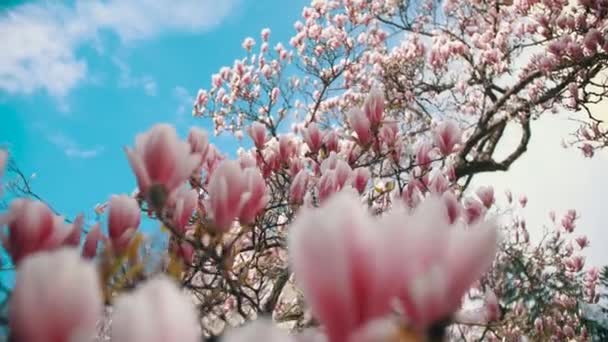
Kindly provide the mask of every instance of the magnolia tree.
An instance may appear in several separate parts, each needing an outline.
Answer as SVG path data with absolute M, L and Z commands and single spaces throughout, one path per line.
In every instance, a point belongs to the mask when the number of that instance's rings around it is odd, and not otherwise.
M 526 151 L 532 132 L 531 121 L 550 113 L 566 110 L 582 122 L 572 141 L 588 157 L 608 143 L 608 132 L 587 108 L 605 97 L 607 87 L 601 76 L 608 62 L 607 20 L 608 1 L 524 0 L 428 1 L 370 0 L 314 0 L 295 25 L 296 33 L 287 46 L 280 43 L 270 48 L 270 29 L 262 30 L 259 43 L 252 37 L 242 42 L 247 56 L 213 75 L 211 89 L 198 91 L 193 114 L 213 121 L 216 134 L 230 134 L 250 145 L 232 161 L 211 144 L 205 131 L 194 127 L 183 141 L 172 126 L 160 123 L 139 136 L 125 151 L 139 186 L 132 195 L 117 195 L 95 209 L 99 215 L 108 215 L 107 226 L 84 227 L 82 216 L 68 223 L 40 200 L 15 199 L 2 219 L 5 247 L 18 271 L 9 309 L 10 337 L 15 341 L 80 341 L 96 334 L 117 341 L 197 341 L 201 340 L 340 341 L 538 340 L 591 339 L 580 306 L 598 301 L 599 270 L 586 266 L 581 251 L 589 246 L 587 237 L 576 234 L 577 212 L 551 213 L 541 239 L 531 240 L 526 222 L 519 210 L 527 205 L 525 194 L 504 193 L 506 206 L 497 207 L 493 186 L 469 187 L 474 176 L 482 172 L 505 171 Z M 139 230 L 142 214 L 157 222 L 167 241 L 162 250 Z M 521 140 L 504 157 L 495 154 L 508 126 L 519 127 Z

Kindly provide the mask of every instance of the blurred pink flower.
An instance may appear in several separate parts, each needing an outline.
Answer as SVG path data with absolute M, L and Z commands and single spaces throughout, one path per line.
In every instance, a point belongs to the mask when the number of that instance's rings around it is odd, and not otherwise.
M 99 224 L 96 224 L 91 228 L 86 236 L 82 249 L 82 256 L 85 258 L 90 259 L 94 258 L 97 254 L 98 243 L 103 237 Z
M 108 219 L 108 227 L 109 237 L 115 252 L 122 253 L 129 244 L 135 232 L 139 226 L 141 218 L 141 212 L 137 200 L 127 195 L 113 195 L 110 200 Z
M 209 146 L 208 135 L 205 131 L 196 127 L 192 127 L 189 132 L 188 138 L 188 142 L 191 147 L 191 152 L 195 154 L 199 154 L 201 157 L 201 161 L 205 160 Z
M 252 139 L 256 148 L 260 150 L 263 149 L 267 139 L 266 134 L 266 127 L 261 123 L 256 121 L 252 123 L 250 127 L 248 129 L 248 133 Z
M 493 187 L 489 186 L 480 186 L 476 191 L 476 193 L 478 197 L 481 201 L 485 207 L 489 209 L 494 203 L 495 202 L 494 191 Z
M 211 177 L 208 188 L 210 204 L 210 210 L 213 216 L 214 223 L 216 228 L 222 231 L 229 229 L 232 223 L 239 214 L 241 206 L 241 197 L 244 191 L 244 187 L 242 178 L 241 169 L 237 162 L 227 160 L 221 162 Z
M 174 127 L 166 124 L 157 124 L 147 132 L 137 136 L 135 149 L 125 148 L 131 167 L 135 173 L 140 190 L 156 209 L 160 209 L 169 195 L 191 176 L 192 172 L 200 165 L 202 158 L 200 154 L 193 154 L 191 145 L 179 139 Z
M 57 251 L 40 253 L 27 258 L 18 266 L 14 291 L 10 301 L 10 327 L 15 341 L 41 342 L 56 341 L 89 341 L 95 336 L 97 323 L 103 308 L 100 285 L 95 267 L 81 258 L 75 249 L 62 249 Z
M 196 190 L 184 187 L 175 193 L 175 200 L 174 198 L 175 205 L 173 215 L 173 222 L 176 229 L 182 233 L 184 233 L 185 229 L 188 224 L 191 217 L 194 211 L 197 207 L 198 201 L 198 194 Z
M 494 224 L 490 222 L 483 222 L 476 226 L 465 229 L 460 226 L 450 226 L 445 215 L 445 204 L 438 198 L 430 197 L 420 204 L 410 216 L 403 211 L 394 209 L 383 219 L 390 232 L 388 241 L 383 248 L 392 255 L 388 258 L 392 269 L 398 271 L 392 273 L 391 286 L 396 286 L 399 299 L 411 324 L 417 329 L 422 331 L 432 324 L 448 317 L 460 307 L 462 297 L 469 288 L 491 265 L 497 250 L 498 233 Z
M 296 175 L 293 179 L 290 188 L 289 196 L 292 203 L 298 204 L 302 204 L 304 197 L 306 193 L 309 179 L 309 175 L 306 170 L 302 169 Z
M 201 341 L 201 336 L 197 313 L 191 299 L 187 296 L 168 278 L 161 276 L 148 281 L 131 293 L 120 296 L 116 301 L 111 334 L 113 342 L 164 342 L 168 341 L 197 342 Z
M 378 127 L 382 121 L 384 113 L 384 96 L 382 92 L 379 88 L 375 87 L 370 91 L 367 97 L 363 106 L 365 115 L 369 121 L 369 123 L 373 129 Z
M 63 217 L 57 216 L 42 202 L 25 199 L 15 199 L 11 204 L 8 212 L 0 217 L 0 225 L 8 225 L 8 236 L 2 236 L 4 246 L 11 256 L 14 264 L 18 264 L 24 258 L 31 254 L 42 251 L 55 249 L 69 242 L 69 238 L 75 229 L 80 229 L 81 225 L 71 226 L 64 221 Z
M 370 172 L 368 168 L 364 167 L 360 167 L 355 169 L 352 174 L 352 184 L 355 189 L 361 194 L 364 192 L 366 188 L 370 178 Z
M 348 120 L 349 124 L 356 134 L 358 140 L 361 145 L 366 145 L 370 143 L 372 138 L 371 125 L 369 120 L 366 116 L 362 110 L 356 108 L 351 110 L 348 114 Z
M 390 270 L 387 263 L 383 261 L 380 251 L 380 233 L 371 228 L 372 222 L 361 206 L 357 195 L 350 191 L 342 191 L 329 198 L 320 209 L 302 210 L 290 228 L 289 247 L 291 262 L 296 278 L 315 316 L 324 324 L 330 341 L 346 341 L 351 332 L 362 326 L 369 320 L 388 313 L 390 294 L 386 287 Z
M 257 168 L 248 168 L 242 171 L 243 191 L 244 191 L 241 197 L 241 207 L 239 213 L 239 219 L 241 223 L 246 224 L 252 223 L 259 212 L 264 209 L 265 206 L 269 199 L 266 193 L 266 182 Z

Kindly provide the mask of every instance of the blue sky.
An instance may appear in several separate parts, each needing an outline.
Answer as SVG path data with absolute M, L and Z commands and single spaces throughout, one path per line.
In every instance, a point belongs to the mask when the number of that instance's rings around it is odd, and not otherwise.
M 8 144 L 14 157 L 25 172 L 37 174 L 32 182 L 35 190 L 69 218 L 83 211 L 89 219 L 94 219 L 92 207 L 115 193 L 129 193 L 135 188 L 135 181 L 123 152 L 123 146 L 133 144 L 135 135 L 158 122 L 174 123 L 184 137 L 191 124 L 209 127 L 209 121 L 190 118 L 192 98 L 200 87 L 208 87 L 212 74 L 245 54 L 240 44 L 246 36 L 257 38 L 262 27 L 272 28 L 272 42 L 282 41 L 286 45 L 294 31 L 293 23 L 309 0 L 108 0 L 23 2 L 13 0 L 1 2 L 0 11 L 0 144 Z M 608 218 L 603 194 L 608 187 L 606 173 L 607 153 L 600 153 L 592 160 L 584 159 L 576 149 L 563 150 L 559 141 L 577 126 L 560 115 L 546 118 L 535 124 L 543 130 L 535 130 L 529 150 L 509 172 L 484 175 L 475 180 L 478 185 L 494 185 L 498 193 L 507 188 L 518 194 L 526 192 L 530 200 L 524 213 L 535 236 L 542 235 L 541 227 L 548 224 L 547 212 L 556 209 L 559 215 L 569 208 L 577 208 L 582 215 L 577 234 L 588 234 L 593 244 L 587 255 L 593 264 L 604 264 L 608 261 L 606 225 Z M 215 140 L 224 152 L 236 151 L 237 146 L 225 139 Z M 602 103 L 595 111 L 608 114 L 608 104 Z
M 306 0 L 188 0 L 175 2 L 162 0 L 32 2 L 10 1 L 0 8 L 0 35 L 4 52 L 0 56 L 0 144 L 8 144 L 13 157 L 24 172 L 36 175 L 32 182 L 36 192 L 69 218 L 83 211 L 90 219 L 94 218 L 92 207 L 115 193 L 130 193 L 136 186 L 122 147 L 132 145 L 136 134 L 159 122 L 173 123 L 184 137 L 192 124 L 210 128 L 208 120 L 191 118 L 191 104 L 198 89 L 209 85 L 212 74 L 245 54 L 240 44 L 245 37 L 252 36 L 259 41 L 259 31 L 268 26 L 272 31 L 271 41 L 287 43 Z M 238 145 L 225 139 L 215 141 L 224 151 L 235 151 Z

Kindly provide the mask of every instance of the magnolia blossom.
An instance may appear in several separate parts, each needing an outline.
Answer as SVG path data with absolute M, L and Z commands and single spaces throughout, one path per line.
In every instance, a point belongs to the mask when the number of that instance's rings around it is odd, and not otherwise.
M 324 134 L 320 130 L 318 126 L 314 121 L 308 125 L 308 127 L 303 130 L 303 136 L 306 143 L 311 152 L 315 153 L 318 152 L 322 145 Z
M 353 186 L 360 194 L 364 192 L 366 188 L 370 178 L 370 172 L 368 168 L 361 167 L 363 168 L 358 168 L 353 171 L 352 176 L 352 184 Z
M 238 162 L 226 160 L 221 163 L 214 172 L 211 177 L 208 188 L 210 204 L 210 210 L 213 216 L 215 227 L 221 231 L 225 231 L 230 228 L 231 224 L 239 214 L 243 204 L 241 200 L 244 190 L 242 175 L 242 171 Z
M 454 152 L 455 148 L 457 144 L 461 143 L 461 138 L 462 134 L 460 129 L 457 124 L 452 121 L 445 121 L 440 123 L 437 127 L 435 131 L 435 143 L 441 153 L 446 156 Z
M 196 127 L 191 127 L 188 137 L 188 142 L 191 147 L 191 152 L 200 155 L 202 160 L 204 160 L 206 156 L 209 146 L 208 136 L 205 131 Z
M 131 166 L 136 176 L 139 188 L 154 207 L 161 208 L 166 198 L 184 182 L 188 179 L 194 170 L 202 161 L 201 153 L 192 153 L 193 148 L 189 143 L 180 141 L 174 127 L 166 124 L 157 124 L 149 131 L 137 136 L 135 149 L 125 148 Z M 197 150 L 202 145 L 202 141 L 196 141 Z
M 140 208 L 136 200 L 130 196 L 124 195 L 115 195 L 110 199 L 109 210 L 108 227 L 109 237 L 116 252 L 121 253 L 129 244 L 135 232 L 139 226 L 141 218 Z
M 12 202 L 9 209 L 9 212 L 0 217 L 0 225 L 8 225 L 8 237 L 2 236 L 4 246 L 11 256 L 14 263 L 17 264 L 25 257 L 36 252 L 55 249 L 63 245 L 77 245 L 79 240 L 82 227 L 82 219 L 77 220 L 73 225 L 66 224 L 63 217 L 54 215 L 52 211 L 43 203 L 39 201 L 34 201 L 27 199 L 17 199 Z M 74 241 L 76 236 L 78 241 Z
M 257 149 L 263 149 L 267 139 L 266 134 L 266 128 L 262 123 L 255 121 L 257 122 L 253 122 L 251 126 L 247 130 L 255 145 Z
M 476 191 L 476 193 L 479 198 L 485 207 L 489 209 L 494 203 L 495 200 L 494 195 L 494 191 L 493 187 L 489 186 L 480 186 Z
M 309 179 L 309 175 L 306 170 L 302 169 L 295 176 L 290 187 L 289 197 L 291 202 L 297 204 L 301 204 L 303 200 L 306 193 Z
M 372 229 L 373 222 L 361 207 L 357 195 L 345 190 L 328 199 L 319 210 L 302 210 L 290 228 L 289 247 L 291 261 L 296 278 L 315 316 L 324 324 L 330 341 L 345 341 L 351 332 L 362 326 L 368 321 L 388 313 L 390 294 L 386 287 L 391 269 L 381 253 L 380 233 Z
M 51 252 L 43 252 L 27 258 L 18 266 L 14 291 L 11 297 L 10 306 L 10 323 L 11 333 L 15 341 L 41 342 L 56 341 L 90 341 L 96 332 L 96 324 L 100 317 L 102 307 L 101 291 L 95 267 L 91 264 L 82 260 L 75 249 L 63 249 Z
M 296 218 L 290 230 L 289 248 L 292 265 L 298 282 L 315 315 L 325 326 L 330 341 L 344 341 L 353 332 L 374 320 L 388 314 L 391 309 L 392 298 L 398 298 L 410 324 L 417 330 L 422 331 L 430 326 L 447 318 L 459 308 L 461 298 L 475 280 L 482 275 L 491 264 L 497 249 L 497 232 L 494 224 L 486 223 L 467 229 L 449 224 L 443 201 L 434 197 L 427 198 L 411 215 L 404 208 L 396 207 L 379 219 L 373 219 L 363 209 L 355 193 L 348 191 L 342 191 L 332 196 L 318 209 L 304 209 Z
M 85 239 L 82 249 L 82 256 L 85 258 L 90 259 L 94 258 L 97 254 L 98 243 L 103 237 L 99 224 L 95 224 L 89 231 Z
M 198 315 L 190 298 L 181 292 L 177 286 L 169 279 L 164 277 L 158 277 L 144 283 L 132 293 L 119 297 L 115 304 L 115 311 L 113 315 L 113 322 L 111 336 L 114 342 L 159 342 L 172 341 L 197 342 L 201 340 L 198 322 Z
M 350 125 L 357 135 L 357 138 L 360 144 L 366 145 L 370 142 L 372 137 L 371 126 L 370 122 L 368 118 L 362 110 L 358 109 L 353 109 L 348 113 L 349 121 Z
M 265 206 L 269 198 L 266 194 L 266 186 L 265 181 L 261 174 L 257 168 L 248 168 L 242 171 L 243 192 L 241 199 L 242 206 L 239 213 L 239 220 L 244 224 L 252 223 L 256 216 Z
M 409 217 L 404 210 L 394 209 L 385 217 L 385 224 L 390 232 L 388 241 L 384 248 L 390 256 L 389 261 L 392 265 L 391 269 L 396 270 L 390 283 L 397 288 L 397 294 L 409 321 L 418 330 L 424 329 L 435 323 L 448 317 L 460 307 L 462 297 L 471 285 L 475 281 L 490 267 L 497 251 L 497 230 L 492 222 L 484 222 L 464 230 L 461 226 L 450 226 L 446 216 L 441 214 L 446 209 L 440 198 L 430 197 L 420 204 Z
M 373 88 L 366 98 L 364 105 L 364 113 L 372 127 L 378 127 L 382 121 L 384 112 L 384 96 L 379 88 Z
M 175 228 L 183 233 L 193 213 L 197 206 L 198 202 L 198 192 L 194 189 L 183 188 L 178 192 L 176 194 L 175 205 L 173 215 L 173 221 Z

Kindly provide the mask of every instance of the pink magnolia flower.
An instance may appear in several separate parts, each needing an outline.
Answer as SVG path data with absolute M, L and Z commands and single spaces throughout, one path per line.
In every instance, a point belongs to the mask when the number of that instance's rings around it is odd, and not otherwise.
M 388 313 L 389 307 L 390 292 L 385 289 L 390 271 L 387 263 L 382 261 L 380 234 L 373 228 L 373 222 L 361 205 L 355 192 L 342 191 L 329 198 L 320 209 L 303 209 L 292 224 L 288 242 L 291 262 L 296 278 L 314 314 L 324 325 L 330 341 L 345 341 L 352 332 L 370 320 Z
M 289 197 L 291 202 L 297 204 L 301 204 L 307 191 L 307 188 L 309 180 L 309 175 L 306 170 L 302 169 L 297 173 L 292 182 L 290 188 Z
M 197 207 L 198 203 L 198 192 L 194 189 L 183 188 L 177 192 L 174 200 L 175 204 L 173 215 L 173 221 L 175 228 L 179 231 L 183 233 L 194 211 Z
M 577 237 L 575 240 L 578 245 L 579 245 L 580 249 L 583 249 L 589 246 L 590 243 L 588 239 L 585 235 L 584 235 Z
M 493 187 L 489 186 L 480 186 L 476 191 L 476 193 L 478 197 L 481 201 L 485 207 L 489 209 L 494 203 L 495 202 L 494 191 Z
M 422 167 L 426 167 L 432 162 L 430 154 L 432 147 L 428 142 L 422 142 L 424 143 L 419 144 L 416 150 L 416 163 Z
M 561 224 L 564 229 L 565 230 L 570 233 L 574 231 L 576 224 L 575 222 L 578 217 L 577 218 L 576 211 L 574 210 L 569 210 L 564 216 L 561 221 Z
M 239 220 L 244 224 L 252 223 L 257 215 L 265 206 L 269 199 L 269 198 L 266 194 L 266 186 L 265 181 L 261 174 L 257 168 L 249 168 L 242 171 L 243 191 L 244 191 L 241 197 L 241 206 L 239 214 Z
M 209 146 L 208 136 L 205 131 L 196 127 L 192 127 L 189 132 L 188 139 L 188 143 L 190 144 L 192 153 L 198 154 L 201 156 L 201 160 L 205 160 Z
M 522 208 L 525 208 L 527 204 L 528 200 L 527 196 L 523 195 L 521 195 L 519 199 L 519 202 Z
M 252 139 L 257 149 L 261 150 L 263 149 L 267 139 L 266 134 L 266 127 L 261 123 L 256 121 L 256 122 L 251 123 L 253 124 L 248 128 L 248 133 Z
M 495 293 L 490 289 L 486 294 L 484 301 L 484 307 L 486 311 L 486 321 L 491 322 L 500 320 L 501 316 L 501 310 L 498 299 Z
M 82 249 L 82 256 L 87 259 L 92 259 L 97 255 L 98 243 L 103 237 L 99 224 L 95 224 L 89 231 L 85 239 Z
M 585 262 L 585 257 L 580 255 L 576 255 L 576 256 L 571 257 L 568 259 L 566 259 L 564 263 L 567 269 L 572 272 L 578 272 L 582 270 L 584 266 Z
M 334 168 L 333 166 L 333 170 L 335 170 L 335 181 L 338 188 L 338 189 L 342 189 L 350 177 L 352 170 L 350 166 L 349 166 L 347 162 L 341 159 L 338 159 L 335 166 Z
M 184 182 L 188 179 L 194 170 L 200 165 L 202 158 L 200 154 L 193 154 L 191 145 L 178 139 L 175 128 L 166 124 L 157 124 L 149 131 L 136 137 L 136 145 L 134 150 L 126 147 L 126 152 L 131 166 L 136 176 L 139 188 L 154 207 L 161 208 L 164 204 L 165 199 Z
M 272 89 L 270 96 L 272 103 L 276 103 L 278 98 L 280 95 L 280 89 L 276 87 Z
M 115 195 L 111 197 L 109 207 L 108 230 L 110 239 L 115 252 L 122 253 L 128 246 L 135 232 L 139 226 L 141 218 L 141 214 L 139 206 L 135 199 L 126 195 Z
M 255 40 L 253 38 L 249 37 L 248 37 L 243 41 L 242 46 L 247 52 L 250 52 L 252 48 L 255 44 Z
M 221 162 L 217 168 L 213 173 L 210 180 L 208 189 L 210 204 L 210 210 L 213 216 L 215 228 L 221 231 L 225 231 L 229 229 L 232 223 L 240 213 L 243 204 L 241 199 L 243 194 L 246 190 L 241 169 L 239 165 L 236 161 L 226 160 Z
M 372 138 L 371 125 L 369 120 L 366 116 L 362 110 L 355 108 L 350 111 L 348 115 L 349 124 L 354 131 L 357 135 L 357 139 L 361 145 L 365 145 L 369 144 Z
M 336 180 L 336 174 L 335 170 L 327 170 L 319 179 L 317 187 L 318 195 L 320 201 L 324 201 L 337 191 L 338 191 L 338 188 Z
M 271 30 L 268 28 L 264 28 L 263 30 L 262 28 L 261 34 L 262 40 L 266 42 L 269 38 L 271 33 Z
M 63 244 L 66 246 L 72 246 L 77 247 L 80 243 L 82 230 L 84 225 L 84 216 L 80 213 L 75 219 L 71 226 L 70 234 L 65 239 Z
M 390 147 L 394 147 L 397 142 L 397 137 L 399 132 L 399 128 L 396 122 L 385 122 L 382 126 L 379 133 L 378 137 L 385 145 Z
M 97 323 L 103 307 L 99 282 L 95 268 L 92 264 L 81 259 L 76 250 L 71 248 L 48 252 L 43 252 L 27 258 L 18 266 L 14 291 L 10 300 L 9 311 L 11 333 L 15 341 L 41 342 L 54 341 L 88 341 L 95 336 Z
M 491 265 L 497 250 L 498 233 L 494 224 L 486 222 L 468 229 L 450 226 L 445 215 L 440 214 L 445 211 L 445 204 L 438 198 L 434 196 L 428 198 L 417 207 L 410 216 L 403 211 L 394 209 L 385 216 L 385 223 L 390 230 L 390 238 L 383 248 L 392 255 L 388 258 L 392 264 L 393 276 L 391 283 L 398 287 L 397 293 L 409 321 L 416 329 L 422 331 L 434 323 L 448 317 L 459 308 L 463 296 L 469 288 Z
M 412 209 L 416 207 L 421 201 L 423 196 L 422 195 L 420 181 L 416 180 L 411 180 L 406 186 L 404 190 L 401 195 L 402 198 L 407 207 Z
M 381 90 L 378 88 L 374 87 L 370 92 L 367 97 L 364 104 L 364 109 L 365 115 L 369 121 L 369 123 L 373 129 L 379 126 L 382 121 L 383 116 L 384 112 L 384 97 Z
M 303 136 L 306 143 L 312 153 L 317 153 L 322 146 L 324 135 L 321 131 L 318 126 L 315 122 L 311 122 L 308 127 L 303 130 Z
M 47 250 L 53 250 L 65 244 L 75 228 L 80 230 L 80 226 L 72 227 L 64 222 L 63 217 L 57 216 L 43 203 L 39 201 L 34 201 L 27 199 L 16 199 L 11 204 L 8 213 L 0 217 L 0 224 L 8 226 L 8 237 L 4 236 L 2 237 L 5 248 L 9 253 L 14 263 L 17 264 L 24 258 L 34 253 Z
M 352 184 L 355 189 L 361 194 L 365 191 L 371 175 L 369 169 L 365 167 L 359 167 L 361 168 L 357 168 L 353 171 L 352 178 Z
M 481 202 L 471 198 L 467 198 L 465 201 L 465 212 L 466 220 L 468 224 L 472 224 L 476 222 L 481 219 L 485 212 L 485 209 Z
M 442 198 L 445 204 L 447 211 L 447 215 L 449 224 L 453 224 L 461 217 L 463 209 L 462 206 L 456 197 L 454 193 L 450 191 L 443 192 Z
M 324 144 L 328 151 L 332 152 L 338 152 L 339 150 L 339 138 L 338 134 L 334 131 L 330 131 L 325 137 L 323 141 Z
M 190 298 L 181 292 L 179 288 L 168 278 L 162 276 L 148 281 L 136 289 L 133 293 L 121 296 L 116 300 L 111 335 L 112 341 L 119 342 L 161 342 L 172 341 L 197 342 L 201 340 L 199 326 L 198 315 Z
M 445 121 L 440 123 L 437 127 L 435 131 L 435 144 L 439 149 L 441 153 L 445 156 L 449 155 L 455 151 L 456 145 L 461 143 L 462 133 L 460 129 L 457 124 L 452 121 Z
M 392 299 L 398 297 L 410 323 L 419 331 L 423 331 L 431 325 L 448 317 L 458 309 L 462 297 L 472 284 L 492 264 L 497 248 L 497 230 L 493 223 L 486 223 L 467 229 L 449 224 L 443 201 L 435 196 L 428 198 L 410 214 L 403 208 L 396 206 L 389 212 L 379 218 L 373 219 L 361 207 L 357 194 L 349 191 L 342 191 L 328 199 L 319 209 L 303 210 L 292 225 L 288 242 L 292 264 L 296 278 L 315 315 L 325 327 L 330 341 L 345 341 L 354 332 L 390 312 Z
M 279 138 L 279 156 L 282 162 L 287 163 L 288 163 L 290 159 L 296 152 L 296 148 L 297 148 L 294 141 L 291 136 L 285 135 L 281 135 Z
M 445 192 L 449 189 L 450 185 L 449 181 L 447 179 L 443 173 L 438 171 L 439 172 L 436 172 L 429 185 L 429 190 L 434 193 L 437 194 L 441 194 Z
M 584 143 L 580 148 L 582 151 L 584 156 L 588 158 L 592 158 L 594 155 L 594 148 L 591 144 L 587 143 Z

